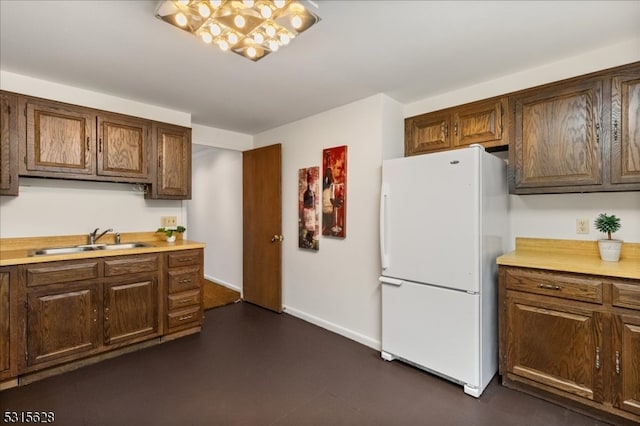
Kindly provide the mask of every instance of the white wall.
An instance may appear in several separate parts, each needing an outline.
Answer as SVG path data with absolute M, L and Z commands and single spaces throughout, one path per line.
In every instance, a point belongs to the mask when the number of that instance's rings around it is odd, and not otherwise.
M 20 195 L 16 197 L 0 196 L 0 238 L 16 237 L 70 235 L 87 234 L 97 227 L 103 230 L 113 228 L 114 232 L 153 232 L 160 226 L 160 216 L 176 215 L 179 223 L 186 223 L 186 215 L 181 206 L 181 202 L 173 200 L 145 200 L 143 194 L 135 190 L 132 185 L 124 184 L 72 181 L 48 179 L 20 178 Z
M 398 143 L 402 143 L 402 132 L 391 133 L 390 128 L 401 129 L 395 123 L 402 122 L 401 110 L 394 101 L 383 95 L 377 95 L 254 136 L 254 145 L 259 147 L 281 142 L 282 153 L 283 235 L 283 304 L 287 312 L 373 347 L 379 347 L 380 331 L 380 315 L 378 227 L 379 193 L 382 154 L 382 147 L 387 144 L 383 137 L 394 139 Z M 342 145 L 348 145 L 347 163 L 348 177 L 347 183 L 346 238 L 319 237 L 319 252 L 298 249 L 297 182 L 299 168 L 322 166 L 322 149 Z
M 186 225 L 187 217 L 181 201 L 169 200 L 146 200 L 132 185 L 46 179 L 20 178 L 19 197 L 0 196 L 0 238 L 14 237 L 45 236 L 71 234 L 75 235 L 88 233 L 98 226 L 103 229 L 112 228 L 117 232 L 134 232 L 155 231 L 160 225 L 160 216 L 169 215 L 177 216 L 178 223 Z M 190 126 L 190 114 L 60 84 L 0 70 L 0 89 L 88 107 L 117 112 L 143 118 L 186 126 Z
M 187 202 L 189 230 L 189 238 L 207 244 L 204 252 L 205 268 L 205 277 L 241 292 L 242 287 L 242 152 L 211 147 L 206 149 L 199 149 L 193 157 L 192 200 Z

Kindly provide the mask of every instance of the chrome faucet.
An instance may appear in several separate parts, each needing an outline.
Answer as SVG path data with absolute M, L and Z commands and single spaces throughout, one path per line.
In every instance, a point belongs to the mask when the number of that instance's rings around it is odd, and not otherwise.
M 99 228 L 96 228 L 93 232 L 89 233 L 89 244 L 96 244 L 96 241 L 109 232 L 112 232 L 113 230 L 114 229 L 110 228 L 101 233 L 100 235 L 96 236 L 97 232 L 98 232 Z

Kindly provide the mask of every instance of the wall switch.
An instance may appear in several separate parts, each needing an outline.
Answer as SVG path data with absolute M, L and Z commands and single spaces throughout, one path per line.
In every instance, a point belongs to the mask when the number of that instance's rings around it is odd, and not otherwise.
M 589 224 L 588 219 L 576 219 L 576 233 L 579 234 L 588 234 L 589 232 Z
M 175 216 L 162 216 L 161 219 L 161 226 L 164 227 L 176 227 L 177 225 L 177 217 Z

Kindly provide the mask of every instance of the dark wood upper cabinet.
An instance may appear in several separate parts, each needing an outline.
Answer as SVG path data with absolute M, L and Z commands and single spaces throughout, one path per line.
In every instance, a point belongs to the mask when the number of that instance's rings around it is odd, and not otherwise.
M 631 71 L 617 75 L 612 79 L 611 130 L 611 183 L 640 183 L 640 70 Z
M 640 62 L 516 93 L 509 97 L 510 119 L 512 139 L 510 147 L 510 192 L 518 194 L 582 192 L 640 191 Z
M 0 195 L 18 195 L 18 131 L 18 97 L 12 94 L 1 92 L 0 95 Z
M 98 148 L 97 153 L 98 175 L 107 176 L 132 178 L 137 182 L 151 182 L 149 167 L 152 148 L 151 133 L 151 122 L 131 117 L 101 114 L 97 116 L 98 130 Z
M 81 107 L 77 107 L 41 100 L 21 98 L 21 106 L 25 113 L 26 150 L 20 173 L 24 175 L 54 175 L 58 174 L 87 176 L 95 173 L 96 114 Z
M 1 108 L 0 195 L 18 195 L 18 176 L 143 184 L 147 186 L 147 199 L 191 199 L 191 129 L 183 127 L 110 112 L 103 111 L 9 92 L 0 91 Z
M 463 147 L 472 144 L 480 144 L 488 148 L 508 145 L 508 139 L 503 124 L 503 117 L 507 109 L 507 98 L 493 98 L 416 116 L 405 119 L 405 156 L 421 154 Z
M 602 183 L 603 145 L 604 144 L 602 115 L 603 105 L 603 79 L 595 79 L 558 88 L 554 87 L 514 96 L 510 100 L 513 106 L 513 155 L 515 171 L 515 189 L 545 188 L 587 185 L 598 185 Z
M 150 193 L 146 193 L 148 198 L 177 199 L 191 199 L 191 129 L 179 126 L 158 123 L 154 123 L 153 128 L 155 144 L 155 159 L 157 163 L 155 180 Z

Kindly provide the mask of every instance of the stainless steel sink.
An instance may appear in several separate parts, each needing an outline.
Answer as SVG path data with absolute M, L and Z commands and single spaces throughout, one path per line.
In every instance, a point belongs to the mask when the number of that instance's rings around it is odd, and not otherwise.
M 92 247 L 56 247 L 54 248 L 45 248 L 33 250 L 29 252 L 29 256 L 48 255 L 52 255 L 69 254 L 82 252 L 87 251 L 96 250 Z
M 112 250 L 129 249 L 146 247 L 150 247 L 150 245 L 146 243 L 138 242 L 134 242 L 130 243 L 110 244 L 101 245 L 96 249 L 103 250 Z
M 68 247 L 60 247 L 46 248 L 31 250 L 28 254 L 29 256 L 52 255 L 70 254 L 98 250 L 120 250 L 137 248 L 150 247 L 151 245 L 141 242 L 133 242 L 131 243 L 107 244 L 91 244 Z

